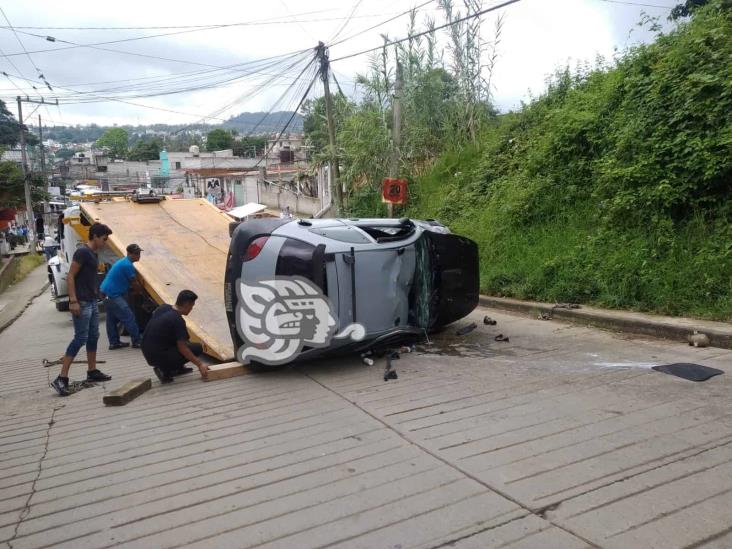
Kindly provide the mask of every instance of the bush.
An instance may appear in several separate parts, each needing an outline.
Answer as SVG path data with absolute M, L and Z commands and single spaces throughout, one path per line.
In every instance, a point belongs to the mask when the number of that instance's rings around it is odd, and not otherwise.
M 651 44 L 629 50 L 611 67 L 604 62 L 556 72 L 545 94 L 516 113 L 501 116 L 488 128 L 476 146 L 458 147 L 442 155 L 427 174 L 415 180 L 408 214 L 415 217 L 435 217 L 478 242 L 481 252 L 481 288 L 488 293 L 549 301 L 573 301 L 614 307 L 718 319 L 732 319 L 732 94 L 729 61 L 732 57 L 732 16 L 720 2 L 711 2 L 689 21 Z

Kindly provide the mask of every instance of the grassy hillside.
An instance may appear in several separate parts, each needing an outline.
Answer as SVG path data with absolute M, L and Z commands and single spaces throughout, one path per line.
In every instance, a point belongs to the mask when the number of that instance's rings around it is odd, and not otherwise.
M 516 113 L 500 116 L 476 146 L 445 153 L 430 172 L 412 184 L 415 197 L 408 214 L 417 217 L 435 217 L 478 242 L 481 250 L 481 285 L 487 293 L 530 299 L 590 303 L 604 306 L 719 319 L 732 319 L 732 12 L 717 2 L 697 12 L 692 20 L 650 45 L 629 51 L 610 66 L 584 67 L 556 74 L 546 94 Z

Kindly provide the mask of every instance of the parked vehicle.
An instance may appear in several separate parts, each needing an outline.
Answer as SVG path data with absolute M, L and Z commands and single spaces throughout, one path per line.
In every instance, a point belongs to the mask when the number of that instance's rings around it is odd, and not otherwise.
M 472 240 L 453 234 L 443 225 L 433 220 L 424 221 L 405 219 L 311 219 L 305 220 L 265 219 L 233 224 L 225 278 L 225 304 L 230 332 L 235 349 L 251 344 L 251 334 L 262 332 L 245 301 L 255 304 L 258 297 L 250 297 L 262 281 L 286 277 L 299 277 L 311 283 L 330 302 L 335 334 L 354 324 L 362 325 L 366 334 L 359 340 L 334 337 L 327 346 L 313 347 L 306 345 L 292 361 L 305 360 L 331 353 L 358 351 L 391 343 L 404 338 L 422 337 L 469 314 L 478 305 L 479 287 L 478 248 Z M 291 318 L 303 319 L 302 301 L 293 294 L 284 297 L 278 306 L 281 310 L 290 309 Z
M 51 285 L 56 308 L 59 312 L 69 310 L 67 279 L 70 266 L 75 250 L 85 244 L 88 239 L 89 229 L 91 223 L 84 215 L 77 204 L 64 210 L 63 215 L 58 224 L 58 233 L 59 245 L 55 254 L 47 262 L 48 277 Z M 112 264 L 119 258 L 110 250 L 105 248 L 99 254 L 100 264 Z M 99 275 L 100 279 L 105 275 L 100 271 Z

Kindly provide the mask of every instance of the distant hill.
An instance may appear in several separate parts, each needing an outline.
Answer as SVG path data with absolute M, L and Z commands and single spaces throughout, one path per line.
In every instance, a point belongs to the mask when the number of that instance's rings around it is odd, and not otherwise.
M 241 135 L 249 134 L 256 135 L 269 134 L 281 131 L 292 115 L 292 111 L 278 111 L 273 113 L 259 112 L 243 112 L 220 124 L 172 124 L 126 125 L 118 126 L 128 131 L 132 141 L 152 132 L 163 133 L 179 137 L 193 132 L 203 134 L 220 127 L 235 130 Z M 102 126 L 94 124 L 89 125 L 61 126 L 44 126 L 44 138 L 51 139 L 64 143 L 81 143 L 94 141 L 112 126 Z M 287 131 L 293 133 L 303 132 L 303 118 L 296 113 L 289 126 Z

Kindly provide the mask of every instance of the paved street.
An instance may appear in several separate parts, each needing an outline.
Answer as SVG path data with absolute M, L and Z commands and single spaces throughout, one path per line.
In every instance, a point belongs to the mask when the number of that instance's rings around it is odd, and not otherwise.
M 546 322 L 480 309 L 458 325 L 476 321 L 479 328 L 465 337 L 454 336 L 454 327 L 395 363 L 399 379 L 383 382 L 383 360 L 370 367 L 353 358 L 206 383 L 191 375 L 163 387 L 154 379 L 153 388 L 123 408 L 103 407 L 101 385 L 61 400 L 47 386 L 59 369 L 41 367 L 42 358 L 58 359 L 72 335 L 70 315 L 57 312 L 45 293 L 0 335 L 0 539 L 7 547 L 198 547 L 529 548 L 732 547 L 732 472 L 731 351 L 641 339 L 550 321 Z M 106 335 L 101 336 L 100 368 L 114 377 L 107 390 L 151 372 L 137 350 L 106 351 Z M 653 371 L 649 366 L 672 362 L 693 362 L 723 369 L 728 373 L 698 384 Z M 83 379 L 84 366 L 72 367 L 71 378 Z M 498 320 L 497 327 L 481 324 L 485 313 Z M 493 341 L 498 332 L 510 337 L 509 343 Z

